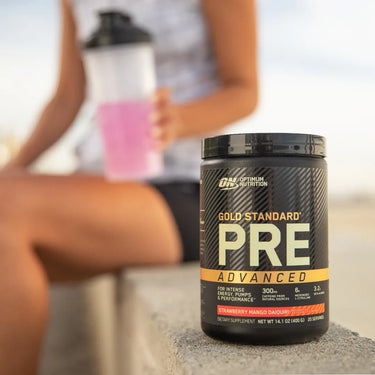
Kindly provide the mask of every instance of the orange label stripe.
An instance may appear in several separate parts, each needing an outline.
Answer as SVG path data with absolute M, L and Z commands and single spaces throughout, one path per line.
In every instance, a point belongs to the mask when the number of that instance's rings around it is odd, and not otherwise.
M 249 307 L 231 306 L 217 305 L 217 314 L 227 316 L 252 317 L 293 317 L 300 316 L 315 315 L 320 314 L 325 312 L 325 306 L 324 302 L 319 304 L 300 306 L 274 307 Z
M 216 270 L 204 268 L 201 268 L 201 280 L 215 282 L 237 284 L 282 284 L 305 283 L 324 281 L 329 279 L 329 272 L 328 268 L 308 270 L 301 270 L 287 271 L 283 270 L 279 271 L 248 271 L 226 270 Z

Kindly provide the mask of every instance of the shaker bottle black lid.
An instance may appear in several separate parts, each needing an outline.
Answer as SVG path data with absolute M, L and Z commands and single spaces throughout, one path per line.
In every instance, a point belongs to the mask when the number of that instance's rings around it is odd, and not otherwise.
M 202 158 L 229 157 L 252 156 L 299 156 L 322 157 L 326 157 L 325 142 L 325 138 L 318 135 L 287 133 L 248 133 L 246 134 L 233 134 L 223 135 L 207 138 L 202 141 Z
M 121 44 L 127 44 L 147 42 L 152 42 L 151 34 L 145 30 L 134 25 L 131 18 L 128 14 L 113 10 L 114 11 L 99 12 L 98 14 L 100 21 L 99 27 L 83 44 L 83 49 L 90 49 Z

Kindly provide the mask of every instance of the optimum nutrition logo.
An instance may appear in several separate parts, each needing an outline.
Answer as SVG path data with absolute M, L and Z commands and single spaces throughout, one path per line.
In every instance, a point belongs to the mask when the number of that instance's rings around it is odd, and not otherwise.
M 220 190 L 230 190 L 235 189 L 239 187 L 240 186 L 236 183 L 237 179 L 236 177 L 232 178 L 227 178 L 225 177 L 220 179 L 219 184 Z
M 252 177 L 224 177 L 219 180 L 219 184 L 218 185 L 221 191 L 222 190 L 232 190 L 241 187 L 266 187 L 268 186 L 268 182 L 264 180 L 264 177 L 254 176 L 250 176 Z

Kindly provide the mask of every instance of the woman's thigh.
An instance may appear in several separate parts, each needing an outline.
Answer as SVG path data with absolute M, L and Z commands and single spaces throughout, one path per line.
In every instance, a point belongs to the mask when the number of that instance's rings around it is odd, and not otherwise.
M 176 224 L 168 206 L 161 195 L 151 186 L 135 182 L 109 183 L 100 177 L 82 175 L 62 176 L 25 175 L 13 177 L 0 177 L 1 189 L 4 197 L 17 197 L 8 201 L 8 215 L 16 224 L 18 235 L 25 236 L 45 267 L 48 275 L 53 280 L 75 280 L 129 266 L 177 263 L 181 259 L 182 247 Z

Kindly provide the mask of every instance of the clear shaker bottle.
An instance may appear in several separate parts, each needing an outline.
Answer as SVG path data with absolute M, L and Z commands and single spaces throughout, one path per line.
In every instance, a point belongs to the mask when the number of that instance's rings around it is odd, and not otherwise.
M 155 149 L 150 133 L 151 128 L 150 115 L 152 108 L 150 98 L 156 87 L 156 79 L 154 59 L 151 37 L 149 33 L 134 25 L 128 15 L 115 11 L 99 13 L 100 23 L 98 28 L 83 45 L 83 54 L 88 77 L 91 88 L 91 94 L 97 106 L 97 112 L 103 143 L 107 178 L 113 181 L 148 178 L 159 174 L 163 168 L 162 154 Z

